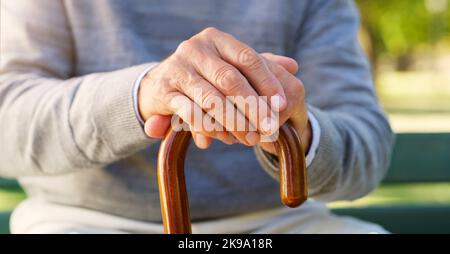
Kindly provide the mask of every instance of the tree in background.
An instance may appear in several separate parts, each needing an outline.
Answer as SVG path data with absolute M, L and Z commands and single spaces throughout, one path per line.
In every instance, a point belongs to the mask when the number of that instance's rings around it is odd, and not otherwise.
M 442 40 L 450 41 L 449 31 L 450 25 L 450 6 L 447 0 L 356 0 L 361 12 L 362 22 L 362 31 L 366 38 L 368 53 L 375 68 L 380 56 L 386 54 L 394 59 L 398 70 L 407 70 L 410 66 L 412 52 L 418 47 L 432 47 L 438 42 Z

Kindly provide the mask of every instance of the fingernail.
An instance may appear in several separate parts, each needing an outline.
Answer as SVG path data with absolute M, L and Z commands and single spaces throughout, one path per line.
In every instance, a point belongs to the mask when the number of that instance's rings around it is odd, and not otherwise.
M 149 137 L 153 137 L 151 135 L 151 123 L 150 121 L 146 121 L 144 124 L 144 130 L 145 134 Z
M 261 128 L 261 132 L 262 131 L 264 135 L 270 135 L 276 128 L 276 124 L 275 119 L 274 119 L 270 117 L 267 117 L 263 119 L 260 124 Z
M 248 144 L 252 146 L 255 145 L 259 143 L 260 137 L 257 133 L 253 132 L 248 132 L 250 133 L 246 134 L 246 140 Z
M 204 149 L 206 149 L 208 147 L 208 143 L 207 139 L 204 135 L 200 134 L 197 134 L 196 137 L 196 141 L 198 142 L 196 142 L 199 147 L 199 148 Z
M 234 143 L 234 141 L 231 134 L 229 133 L 225 133 L 225 134 L 222 139 L 222 141 L 226 144 L 230 145 Z
M 234 137 L 235 136 L 230 133 L 228 133 L 228 138 L 231 142 L 233 144 L 238 143 L 238 140 Z

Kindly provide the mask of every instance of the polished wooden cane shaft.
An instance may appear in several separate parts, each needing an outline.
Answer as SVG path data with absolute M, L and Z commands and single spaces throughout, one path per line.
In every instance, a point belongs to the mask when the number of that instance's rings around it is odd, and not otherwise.
M 160 147 L 158 158 L 158 166 L 157 171 L 163 222 L 164 226 L 164 232 L 171 234 L 186 234 L 191 233 L 191 226 L 189 212 L 189 206 L 184 173 L 184 160 L 191 136 L 190 132 L 182 131 L 177 132 L 171 129 L 169 130 Z M 281 127 L 278 140 L 274 143 L 277 150 L 279 161 L 280 187 L 280 197 L 282 202 L 289 207 L 296 207 L 303 203 L 307 198 L 307 184 L 305 159 L 300 137 L 292 125 L 288 122 Z
M 280 129 L 278 141 L 274 142 L 277 151 L 279 164 L 280 188 L 280 197 L 283 204 L 289 207 L 296 207 L 302 204 L 307 198 L 307 183 L 306 170 L 305 157 L 302 146 L 300 136 L 290 123 L 285 123 Z
M 163 223 L 164 227 L 164 232 L 170 234 L 187 234 L 191 233 L 191 225 L 189 211 L 189 206 L 184 173 L 184 162 L 186 153 L 191 137 L 191 133 L 186 131 L 181 131 L 177 132 L 170 129 L 161 144 L 158 156 L 157 174 Z

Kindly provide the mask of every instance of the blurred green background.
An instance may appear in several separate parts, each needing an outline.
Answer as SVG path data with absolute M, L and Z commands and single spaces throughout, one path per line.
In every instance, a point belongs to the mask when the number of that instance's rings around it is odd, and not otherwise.
M 362 22 L 360 32 L 360 41 L 372 64 L 376 89 L 382 105 L 387 113 L 395 133 L 450 133 L 450 4 L 448 0 L 357 0 Z M 338 202 L 330 205 L 334 207 L 404 204 L 420 204 L 433 203 L 450 204 L 450 183 L 422 183 L 418 184 L 409 184 L 387 185 L 377 189 L 370 195 L 355 202 Z
M 372 64 L 376 89 L 382 105 L 386 111 L 395 132 L 400 133 L 450 133 L 450 4 L 448 0 L 356 0 L 361 13 L 362 22 L 360 32 L 360 41 Z M 368 196 L 353 202 L 337 202 L 329 205 L 334 208 L 380 206 L 392 206 L 406 204 L 420 205 L 435 204 L 450 205 L 450 183 L 424 183 L 390 184 L 383 185 Z M 25 196 L 17 184 L 0 179 L 0 228 L 5 227 L 2 223 L 8 223 L 2 217 L 8 218 L 9 213 Z
M 398 0 L 394 1 L 384 0 L 358 0 L 362 18 L 362 25 L 360 31 L 360 41 L 372 63 L 377 90 L 379 94 L 381 102 L 391 118 L 395 130 L 400 132 L 405 131 L 446 131 L 450 130 L 450 14 L 450 8 L 448 0 Z

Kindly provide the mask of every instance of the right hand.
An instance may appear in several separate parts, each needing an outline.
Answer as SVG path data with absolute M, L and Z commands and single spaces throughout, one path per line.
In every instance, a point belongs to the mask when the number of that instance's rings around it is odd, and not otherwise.
M 165 116 L 176 114 L 186 123 L 190 126 L 195 142 L 200 149 L 208 147 L 212 138 L 218 139 L 228 144 L 239 142 L 250 146 L 258 143 L 260 139 L 261 127 L 261 121 L 270 116 L 272 110 L 282 111 L 287 107 L 286 97 L 282 86 L 276 77 L 272 74 L 262 57 L 256 51 L 228 34 L 213 28 L 208 28 L 180 44 L 174 53 L 147 73 L 142 82 L 139 93 L 139 111 L 147 126 L 158 127 L 160 131 L 146 131 L 151 137 L 162 138 L 167 128 L 167 122 L 161 121 L 158 126 L 159 120 Z M 213 112 L 216 108 L 213 102 L 219 98 L 224 106 L 228 103 L 225 96 L 254 96 L 259 100 L 259 96 L 267 96 L 268 100 L 258 105 L 265 108 L 261 112 L 267 112 L 267 116 L 250 117 L 244 105 L 235 104 L 237 115 L 235 121 L 245 121 L 246 131 L 237 130 L 227 121 L 225 112 Z M 207 115 L 213 116 L 215 124 L 221 127 L 222 131 L 195 128 L 192 117 L 194 108 L 202 113 L 202 119 Z M 279 105 L 270 105 L 272 96 L 279 96 Z M 194 96 L 194 89 L 201 89 L 203 97 Z M 256 130 L 250 130 L 250 126 L 254 126 Z M 147 120 L 152 123 L 147 125 Z

